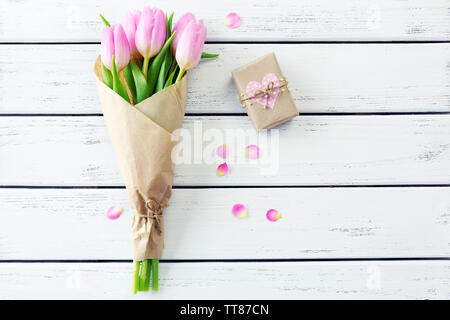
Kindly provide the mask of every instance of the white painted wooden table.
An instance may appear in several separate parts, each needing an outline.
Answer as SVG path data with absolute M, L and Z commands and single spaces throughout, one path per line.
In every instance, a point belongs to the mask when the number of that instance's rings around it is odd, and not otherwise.
M 404 298 L 421 299 L 450 298 L 450 109 L 450 0 L 391 0 L 316 0 L 212 1 L 206 7 L 204 1 L 151 1 L 153 5 L 178 12 L 192 11 L 205 19 L 209 34 L 205 51 L 221 53 L 218 60 L 205 62 L 190 74 L 189 101 L 184 126 L 192 131 L 195 120 L 201 120 L 204 128 L 252 128 L 236 99 L 230 75 L 231 70 L 267 52 L 275 51 L 291 86 L 301 116 L 279 128 L 279 173 L 265 178 L 253 167 L 235 165 L 229 177 L 217 177 L 214 164 L 177 166 L 171 205 L 167 210 L 166 247 L 160 273 L 160 293 L 131 295 L 130 214 L 126 194 L 102 116 L 93 75 L 93 62 L 98 53 L 101 24 L 97 16 L 100 11 L 112 21 L 120 21 L 127 9 L 142 7 L 148 1 L 26 0 L 0 2 L 0 202 L 2 211 L 0 226 L 0 298 L 129 298 L 140 299 L 263 298 L 268 299 L 291 298 Z M 236 11 L 242 16 L 242 27 L 230 31 L 220 23 L 227 12 Z M 244 202 L 251 212 L 246 220 L 233 219 L 229 210 L 235 202 Z M 104 218 L 105 209 L 114 204 L 125 205 L 125 214 L 114 223 Z M 263 216 L 268 207 L 282 211 L 283 220 L 269 224 Z

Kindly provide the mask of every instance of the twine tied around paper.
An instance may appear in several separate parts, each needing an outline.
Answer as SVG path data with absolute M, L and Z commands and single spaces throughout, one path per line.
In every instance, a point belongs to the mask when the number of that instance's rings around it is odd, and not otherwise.
M 140 214 L 136 215 L 136 216 L 144 218 L 152 219 L 155 223 L 156 228 L 160 231 L 160 219 L 162 216 L 162 212 L 165 207 L 166 206 L 161 206 L 158 202 L 152 199 L 150 199 L 145 202 L 145 207 L 147 211 L 145 214 Z
M 242 107 L 246 108 L 246 102 L 252 100 L 256 100 L 256 99 L 264 97 L 265 101 L 263 105 L 265 110 L 269 105 L 269 97 L 276 97 L 280 92 L 284 92 L 285 90 L 289 90 L 287 78 L 283 77 L 283 78 L 278 79 L 278 83 L 276 86 L 274 81 L 269 81 L 265 87 L 257 90 L 252 93 L 248 92 L 243 93 L 237 97 L 241 103 Z M 250 102 L 250 105 L 253 105 L 253 102 Z

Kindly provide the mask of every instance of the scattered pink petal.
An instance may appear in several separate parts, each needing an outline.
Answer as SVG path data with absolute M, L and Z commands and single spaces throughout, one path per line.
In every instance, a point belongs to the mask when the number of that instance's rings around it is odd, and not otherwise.
M 123 207 L 121 206 L 112 206 L 107 210 L 106 214 L 107 218 L 111 220 L 115 220 L 119 218 L 121 215 L 123 211 Z
M 258 159 L 260 151 L 258 146 L 254 145 L 250 145 L 245 148 L 245 154 L 248 159 Z
M 247 215 L 247 209 L 245 205 L 241 204 L 235 204 L 232 208 L 232 213 L 235 217 L 240 218 L 245 218 Z
M 271 209 L 267 211 L 266 216 L 269 221 L 274 222 L 282 218 L 282 215 L 278 211 L 274 209 Z
M 223 176 L 227 174 L 229 170 L 228 166 L 226 162 L 225 162 L 221 164 L 217 167 L 217 173 L 219 176 Z
M 222 158 L 227 158 L 229 152 L 229 148 L 227 144 L 222 144 L 224 145 L 220 145 L 217 149 L 217 155 Z
M 234 29 L 240 26 L 241 19 L 239 15 L 237 13 L 233 12 L 231 13 L 229 13 L 222 22 L 225 26 L 231 29 Z

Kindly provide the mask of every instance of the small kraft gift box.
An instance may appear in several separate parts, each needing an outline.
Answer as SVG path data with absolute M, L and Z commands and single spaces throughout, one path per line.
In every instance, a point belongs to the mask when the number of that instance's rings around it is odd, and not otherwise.
M 238 100 L 245 109 L 253 125 L 257 131 L 272 128 L 295 117 L 299 114 L 288 87 L 288 81 L 283 75 L 280 68 L 274 53 L 270 53 L 244 66 L 238 68 L 232 71 L 232 76 L 238 91 Z

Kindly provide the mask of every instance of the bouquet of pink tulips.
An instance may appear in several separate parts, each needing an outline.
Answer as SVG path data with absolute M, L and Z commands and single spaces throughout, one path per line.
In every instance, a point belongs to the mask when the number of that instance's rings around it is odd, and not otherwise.
M 171 157 L 172 150 L 177 141 L 172 132 L 181 127 L 183 120 L 187 98 L 187 80 L 186 71 L 195 67 L 202 58 L 210 58 L 218 55 L 202 53 L 207 32 L 201 20 L 197 21 L 194 15 L 190 13 L 184 14 L 172 28 L 173 13 L 169 16 L 156 8 L 145 7 L 142 11 L 128 12 L 122 25 L 110 25 L 106 19 L 101 16 L 106 26 L 103 31 L 101 45 L 101 56 L 97 59 L 95 67 L 100 100 L 108 130 L 128 192 L 130 204 L 133 210 L 132 230 L 133 234 L 134 270 L 133 292 L 148 291 L 151 281 L 153 290 L 158 290 L 158 262 L 164 246 L 163 237 L 164 228 L 163 209 L 167 207 L 171 194 L 174 172 L 174 167 Z

